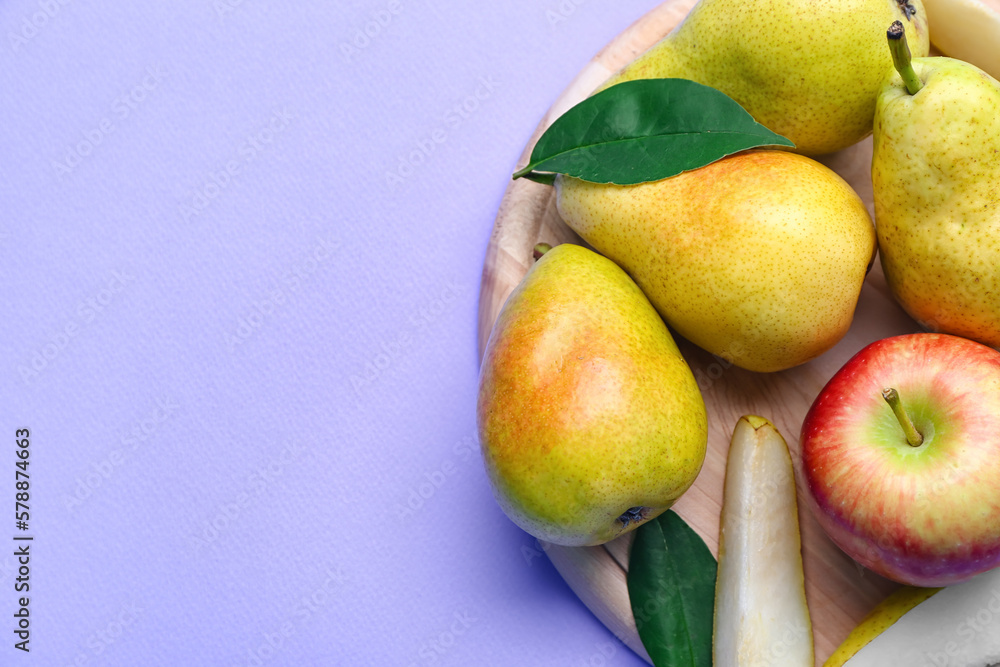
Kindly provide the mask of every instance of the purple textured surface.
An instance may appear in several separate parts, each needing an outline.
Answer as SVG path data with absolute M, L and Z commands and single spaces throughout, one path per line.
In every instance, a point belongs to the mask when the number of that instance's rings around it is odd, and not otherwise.
M 336 3 L 209 0 L 135 4 L 57 0 L 14 0 L 0 4 L 0 305 L 0 504 L 9 508 L 0 529 L 0 665 L 642 665 L 582 606 L 528 537 L 501 515 L 488 490 L 475 444 L 476 314 L 482 261 L 495 213 L 515 161 L 544 111 L 597 51 L 655 4 L 522 0 L 474 6 L 455 1 L 349 0 Z M 14 529 L 15 431 L 30 428 L 30 529 Z M 13 536 L 31 535 L 30 593 L 17 593 Z M 15 649 L 15 614 L 21 595 L 30 597 L 30 655 Z

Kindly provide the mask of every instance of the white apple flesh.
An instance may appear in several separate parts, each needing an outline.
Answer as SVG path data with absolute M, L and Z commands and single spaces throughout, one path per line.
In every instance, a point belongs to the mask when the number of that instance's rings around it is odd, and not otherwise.
M 874 572 L 901 583 L 926 587 L 945 586 L 961 582 L 1000 564 L 1000 352 L 964 338 L 942 334 L 922 333 L 892 337 L 871 343 L 847 362 L 823 388 L 804 419 L 801 436 L 803 473 L 814 513 L 827 534 L 843 551 Z M 882 394 L 890 387 L 898 392 L 902 410 L 920 436 L 919 444 L 911 444 L 898 417 Z

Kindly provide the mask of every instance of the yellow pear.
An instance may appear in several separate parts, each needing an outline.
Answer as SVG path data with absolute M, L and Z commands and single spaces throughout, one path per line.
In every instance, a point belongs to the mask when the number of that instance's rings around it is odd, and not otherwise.
M 731 156 L 699 169 L 656 182 L 625 186 L 591 183 L 560 175 L 555 181 L 558 211 L 567 224 L 599 252 L 614 261 L 631 275 L 670 326 L 693 343 L 745 369 L 773 372 L 801 364 L 825 352 L 843 337 L 851 324 L 860 291 L 875 250 L 875 233 L 868 211 L 856 193 L 835 172 L 807 157 L 780 151 L 750 151 Z
M 928 30 L 921 0 L 840 0 L 829 2 L 810 0 L 700 0 L 679 26 L 604 85 L 637 79 L 672 77 L 690 79 L 722 91 L 740 103 L 759 123 L 793 141 L 798 152 L 808 155 L 824 154 L 850 146 L 871 133 L 876 98 L 884 71 L 892 64 L 884 42 L 885 29 L 897 18 L 906 22 L 908 37 L 916 55 L 927 55 L 929 47 Z
M 482 362 L 477 407 L 477 426 L 485 466 L 497 503 L 518 526 L 543 541 L 569 546 L 597 545 L 614 538 L 663 513 L 692 484 L 704 462 L 707 445 L 707 419 L 705 405 L 693 375 L 662 320 L 633 281 L 613 262 L 583 247 L 565 243 L 550 249 L 537 261 L 507 299 L 493 327 Z
M 912 317 L 931 330 L 963 336 L 995 347 L 1000 345 L 1000 133 L 1000 82 L 966 62 L 945 58 L 916 58 L 910 63 L 903 52 L 900 66 L 909 82 L 897 70 L 890 70 L 878 99 L 875 125 L 872 176 L 880 258 L 888 284 L 897 300 Z M 905 53 L 905 42 L 899 39 L 897 48 Z

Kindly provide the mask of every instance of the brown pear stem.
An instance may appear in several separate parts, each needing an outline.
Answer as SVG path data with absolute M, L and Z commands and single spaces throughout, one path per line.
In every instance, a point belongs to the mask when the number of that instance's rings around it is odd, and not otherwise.
M 887 33 L 887 38 L 895 69 L 900 75 L 909 94 L 914 95 L 923 87 L 923 83 L 913 69 L 911 52 L 908 45 L 903 24 L 896 19 L 891 25 Z
M 902 406 L 897 390 L 893 388 L 887 388 L 882 391 L 883 397 L 889 405 L 903 429 L 908 444 L 914 447 L 920 446 L 923 441 L 923 436 L 917 431 L 910 418 Z

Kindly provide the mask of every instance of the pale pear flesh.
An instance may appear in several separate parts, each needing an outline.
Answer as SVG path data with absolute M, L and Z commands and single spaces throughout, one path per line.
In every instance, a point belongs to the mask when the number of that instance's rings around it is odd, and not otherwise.
M 947 665 L 951 667 L 987 667 L 1000 663 L 1000 569 L 994 569 L 963 583 L 945 587 L 913 608 L 843 663 L 844 667 L 884 667 L 888 665 Z
M 901 586 L 878 604 L 852 631 L 829 658 L 824 663 L 823 667 L 842 667 L 846 661 L 917 605 L 923 602 L 940 590 L 940 588 L 921 588 L 909 586 Z
M 872 164 L 875 216 L 882 265 L 890 290 L 904 309 L 926 329 L 963 336 L 994 346 L 1000 345 L 1000 83 L 984 72 L 959 60 L 941 57 L 912 60 L 913 68 L 924 85 L 915 95 L 909 95 L 897 73 L 890 73 L 878 98 Z
M 647 78 L 684 77 L 715 88 L 735 99 L 761 124 L 793 141 L 799 154 L 820 155 L 845 148 L 871 134 L 875 102 L 884 72 L 893 65 L 885 43 L 885 31 L 895 19 L 903 22 L 913 56 L 927 56 L 929 47 L 928 27 L 921 0 L 839 0 L 830 3 L 813 0 L 701 0 L 677 28 L 606 83 L 605 87 L 624 81 Z
M 734 429 L 727 461 L 721 522 L 713 649 L 715 666 L 750 667 L 773 664 L 785 667 L 814 667 L 814 655 L 811 624 L 806 600 L 793 466 L 787 444 L 771 422 L 759 416 L 743 416 Z
M 478 433 L 485 466 L 497 503 L 516 524 L 539 540 L 567 546 L 584 546 L 604 543 L 659 515 L 690 487 L 702 467 L 707 449 L 707 418 L 704 402 L 694 376 L 661 318 L 632 280 L 611 261 L 581 246 L 563 243 L 545 253 L 508 297 L 493 327 L 482 362 L 477 410 Z
M 763 372 L 783 370 L 816 358 L 839 341 L 850 327 L 864 280 L 875 253 L 875 231 L 867 209 L 855 191 L 832 170 L 807 157 L 780 151 L 750 151 L 730 156 L 704 167 L 663 180 L 631 186 L 591 183 L 563 176 L 556 177 L 557 208 L 564 221 L 590 245 L 628 271 L 673 330 L 700 347 L 743 368 Z

